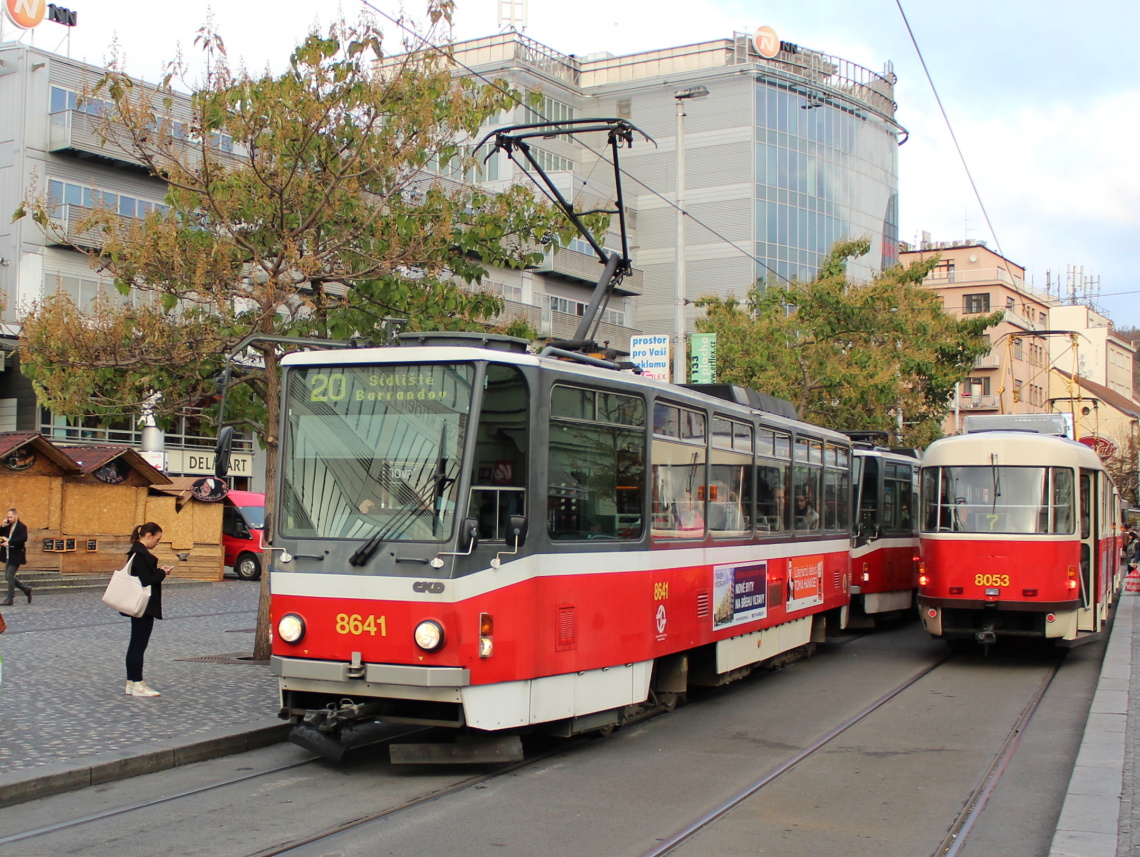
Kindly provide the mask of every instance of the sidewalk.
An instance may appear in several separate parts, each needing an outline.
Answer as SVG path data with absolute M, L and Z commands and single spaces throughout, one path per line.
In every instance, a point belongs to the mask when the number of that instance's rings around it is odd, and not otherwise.
M 1140 854 L 1140 819 L 1135 814 L 1140 805 L 1140 769 L 1137 751 L 1140 740 L 1140 671 L 1140 642 L 1134 632 L 1140 621 L 1140 595 L 1121 593 L 1100 677 L 1086 724 L 1083 738 L 1048 857 L 1125 857 Z
M 0 638 L 0 656 L 3 660 L 0 693 L 0 807 L 48 795 L 239 751 L 285 739 L 289 726 L 275 716 L 279 705 L 276 681 L 264 664 L 250 663 L 260 584 L 229 579 L 215 584 L 164 587 L 164 620 L 156 622 L 145 660 L 145 679 L 163 695 L 149 700 L 125 695 L 125 656 L 130 623 L 101 602 L 99 591 L 52 593 L 2 609 L 9 628 Z

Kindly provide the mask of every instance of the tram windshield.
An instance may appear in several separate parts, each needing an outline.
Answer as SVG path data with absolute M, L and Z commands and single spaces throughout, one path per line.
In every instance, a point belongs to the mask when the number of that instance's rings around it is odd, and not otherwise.
M 456 516 L 456 493 L 475 371 L 472 364 L 300 367 L 289 373 L 286 394 L 286 429 L 282 447 L 282 497 L 279 530 L 285 536 L 324 538 L 442 541 L 451 536 Z
M 924 468 L 922 473 L 923 531 L 930 532 L 1072 534 L 1075 502 L 1073 471 L 1065 468 L 993 466 L 956 466 L 937 468 Z

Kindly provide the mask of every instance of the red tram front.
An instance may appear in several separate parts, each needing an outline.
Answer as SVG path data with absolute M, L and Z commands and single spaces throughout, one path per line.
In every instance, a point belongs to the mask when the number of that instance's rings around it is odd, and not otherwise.
M 848 606 L 851 452 L 845 436 L 759 409 L 739 387 L 729 401 L 596 365 L 529 354 L 518 339 L 452 336 L 439 345 L 407 337 L 402 347 L 289 355 L 284 361 L 285 400 L 273 546 L 272 600 L 273 670 L 279 677 L 284 715 L 338 741 L 342 729 L 362 721 L 432 724 L 491 732 L 539 727 L 562 734 L 609 728 L 652 708 L 669 708 L 693 685 L 718 685 L 822 638 L 826 618 L 842 624 Z
M 1119 563 L 1115 546 L 1118 513 L 1115 489 L 1099 458 L 1087 446 L 1062 438 L 1021 431 L 982 431 L 937 440 L 924 453 L 921 472 L 921 562 L 918 597 L 920 615 L 927 630 L 934 636 L 989 644 L 1003 637 L 1037 637 L 1071 645 L 1091 639 L 1102 631 L 1119 582 Z

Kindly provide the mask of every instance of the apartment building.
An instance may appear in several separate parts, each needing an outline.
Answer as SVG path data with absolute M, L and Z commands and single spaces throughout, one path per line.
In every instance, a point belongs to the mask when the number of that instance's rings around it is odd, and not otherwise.
M 923 242 L 918 248 L 904 247 L 899 260 L 904 265 L 938 254 L 939 260 L 922 284 L 942 297 L 944 310 L 958 318 L 1004 311 L 1002 320 L 986 332 L 992 346 L 990 352 L 977 360 L 968 379 L 960 388 L 953 404 L 953 411 L 943 428 L 946 433 L 958 432 L 962 414 L 987 414 L 1042 413 L 1051 411 L 1049 378 L 1051 329 L 1050 312 L 1057 300 L 1025 282 L 1025 269 L 988 248 L 984 242 Z

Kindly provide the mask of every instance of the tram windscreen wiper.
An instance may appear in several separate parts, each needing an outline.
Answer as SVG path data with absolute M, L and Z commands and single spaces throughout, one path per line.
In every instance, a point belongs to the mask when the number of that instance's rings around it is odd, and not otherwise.
M 426 501 L 423 496 L 404 480 L 400 480 L 400 483 L 414 499 L 418 502 L 405 508 L 383 528 L 379 530 L 354 552 L 349 560 L 349 564 L 355 567 L 361 566 L 368 562 L 378 547 L 388 536 L 399 528 L 404 526 L 424 511 Z
M 447 422 L 442 422 L 435 471 L 433 479 L 434 485 L 432 508 L 433 508 L 433 520 L 432 529 L 433 535 L 438 535 L 441 521 L 442 505 L 443 498 L 447 485 L 454 480 L 447 476 L 447 459 L 445 455 Z

